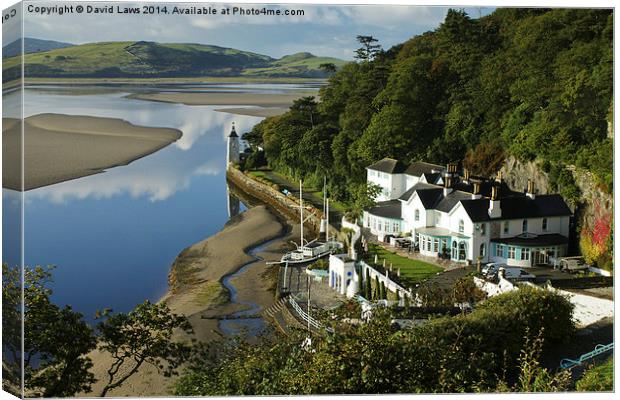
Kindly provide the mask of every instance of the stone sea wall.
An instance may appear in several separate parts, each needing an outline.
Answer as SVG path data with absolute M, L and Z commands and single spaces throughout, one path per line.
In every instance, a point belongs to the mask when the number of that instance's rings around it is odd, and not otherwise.
M 256 181 L 246 174 L 234 167 L 227 168 L 227 180 L 231 182 L 240 189 L 244 191 L 253 197 L 274 208 L 280 213 L 291 220 L 295 221 L 299 221 L 299 202 L 297 198 L 290 195 L 288 196 L 273 188 L 261 182 Z M 304 227 L 311 230 L 316 234 L 319 232 L 321 219 L 324 213 L 307 203 L 304 209 L 304 217 L 306 220 Z M 331 237 L 335 237 L 339 233 L 337 229 L 330 225 L 329 230 Z

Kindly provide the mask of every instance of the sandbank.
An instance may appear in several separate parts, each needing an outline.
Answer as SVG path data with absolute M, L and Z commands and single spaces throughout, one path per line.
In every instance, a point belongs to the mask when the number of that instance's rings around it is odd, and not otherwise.
M 239 92 L 235 93 L 227 92 L 165 92 L 134 94 L 127 96 L 127 98 L 170 103 L 179 103 L 187 105 L 207 105 L 230 106 L 251 106 L 281 108 L 287 108 L 296 100 L 302 97 L 311 96 L 317 97 L 318 93 L 314 91 L 296 91 L 298 92 L 280 93 L 255 93 Z
M 150 154 L 181 138 L 182 132 L 175 129 L 138 126 L 121 119 L 55 114 L 40 114 L 24 119 L 24 191 L 103 172 L 107 169 L 128 164 L 135 160 Z M 20 158 L 21 154 L 21 125 L 19 119 L 3 118 L 3 187 L 15 190 L 21 190 Z
M 281 115 L 287 112 L 290 109 L 283 107 L 256 107 L 251 108 L 231 108 L 215 109 L 215 111 L 238 115 L 242 115 L 258 117 L 271 117 Z

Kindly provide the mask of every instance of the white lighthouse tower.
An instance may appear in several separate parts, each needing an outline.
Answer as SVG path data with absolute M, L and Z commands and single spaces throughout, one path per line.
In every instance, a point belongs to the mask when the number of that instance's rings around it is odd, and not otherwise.
M 236 132 L 235 126 L 233 121 L 232 128 L 227 140 L 227 167 L 231 164 L 238 164 L 239 162 L 240 147 L 239 142 L 239 137 Z

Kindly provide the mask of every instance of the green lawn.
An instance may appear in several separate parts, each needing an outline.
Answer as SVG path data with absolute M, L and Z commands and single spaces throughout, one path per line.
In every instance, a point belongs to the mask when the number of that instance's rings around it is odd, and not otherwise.
M 595 391 L 613 391 L 613 356 L 605 362 L 585 372 L 582 378 L 576 382 L 576 389 L 579 391 L 586 391 L 590 392 Z
M 421 281 L 442 271 L 443 269 L 435 265 L 421 261 L 407 258 L 386 250 L 385 248 L 375 244 L 371 244 L 368 259 L 371 263 L 374 262 L 374 257 L 376 253 L 378 256 L 378 263 L 383 266 L 383 259 L 385 259 L 387 269 L 392 264 L 394 270 L 401 269 L 401 280 L 405 281 L 409 284 L 413 284 Z

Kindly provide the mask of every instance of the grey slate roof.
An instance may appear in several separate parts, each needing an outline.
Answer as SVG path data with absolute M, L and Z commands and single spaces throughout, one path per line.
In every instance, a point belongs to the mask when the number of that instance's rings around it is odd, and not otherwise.
M 401 219 L 401 202 L 398 200 L 390 200 L 388 201 L 378 202 L 375 206 L 366 211 L 370 214 L 381 217 L 385 218 L 396 219 Z
M 559 216 L 571 216 L 571 212 L 561 195 L 557 194 L 551 194 L 547 195 L 537 195 L 534 200 L 524 195 L 502 198 L 500 202 L 501 214 L 500 220 L 508 219 L 537 218 Z M 482 199 L 473 200 L 462 200 L 463 206 L 473 222 L 482 222 L 491 220 L 488 214 L 489 199 Z
M 458 191 L 453 191 L 447 196 L 442 198 L 439 203 L 435 205 L 434 209 L 447 213 L 451 211 L 454 206 L 463 200 L 471 200 L 471 194 Z
M 501 238 L 491 239 L 491 242 L 506 244 L 510 245 L 531 247 L 532 246 L 548 246 L 559 245 L 568 243 L 568 238 L 562 235 L 558 234 L 547 234 L 545 235 L 539 235 L 531 237 L 527 237 L 519 236 L 508 238 Z
M 441 173 L 425 173 L 423 174 L 425 178 L 427 183 L 436 184 L 441 176 Z
M 489 179 L 480 182 L 480 194 L 484 197 L 490 197 L 492 187 L 499 185 L 494 181 Z M 473 182 L 471 180 L 467 183 L 461 180 L 457 180 L 457 181 L 453 183 L 453 189 L 461 191 L 471 193 L 473 192 Z M 518 192 L 513 192 L 510 188 L 503 180 L 499 187 L 499 196 L 503 198 L 503 197 L 516 195 L 524 193 Z
M 445 167 L 439 165 L 423 162 L 415 162 L 406 167 L 405 174 L 419 177 L 423 174 L 431 174 L 435 170 L 444 171 Z
M 438 190 L 442 191 L 443 189 L 439 186 L 421 182 L 419 182 L 413 186 L 403 193 L 399 198 L 401 200 L 407 201 L 413 194 L 416 190 L 419 191 L 434 190 Z
M 402 173 L 406 170 L 407 166 L 400 161 L 393 159 L 389 158 L 385 158 L 367 167 L 367 169 L 370 169 L 383 172 L 393 174 L 397 174 Z

